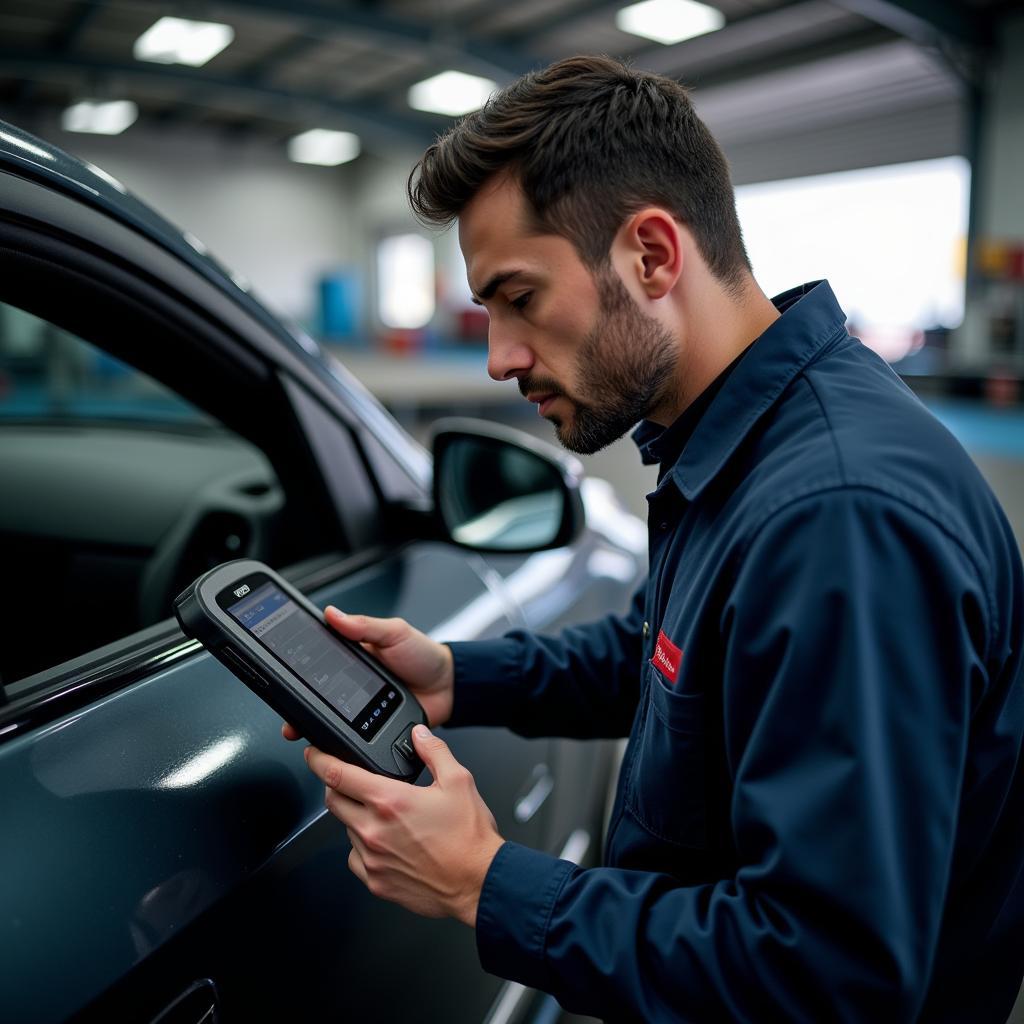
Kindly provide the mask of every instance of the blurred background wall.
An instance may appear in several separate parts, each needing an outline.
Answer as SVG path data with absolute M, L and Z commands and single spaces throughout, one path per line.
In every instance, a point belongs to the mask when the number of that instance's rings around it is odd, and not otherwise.
M 758 279 L 769 294 L 811 278 L 829 276 L 858 336 L 885 356 L 962 439 L 994 483 L 1024 536 L 1024 417 L 1020 388 L 1024 362 L 1024 13 L 1010 0 L 720 0 L 714 3 L 534 0 L 498 7 L 484 0 L 194 0 L 177 3 L 148 0 L 0 0 L 0 115 L 104 169 L 167 216 L 249 283 L 272 308 L 300 322 L 355 372 L 421 437 L 435 416 L 454 411 L 503 420 L 550 438 L 551 431 L 510 385 L 485 378 L 486 317 L 470 300 L 455 237 L 423 231 L 408 213 L 404 185 L 413 162 L 435 136 L 516 74 L 574 52 L 608 52 L 682 80 L 730 158 L 744 232 Z M 643 515 L 651 477 L 626 439 L 590 461 L 591 471 L 613 479 L 627 504 Z

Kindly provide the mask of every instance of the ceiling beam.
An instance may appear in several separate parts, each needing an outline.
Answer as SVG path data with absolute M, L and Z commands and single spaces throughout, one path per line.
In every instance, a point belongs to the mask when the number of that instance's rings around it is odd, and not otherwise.
M 774 6 L 733 17 L 718 31 L 670 45 L 652 44 L 638 37 L 627 58 L 634 67 L 676 77 L 690 85 L 718 85 L 828 55 L 845 53 L 895 39 L 892 30 L 867 20 L 851 26 L 850 10 L 830 0 L 783 0 Z M 503 37 L 527 48 L 543 33 L 551 33 L 575 21 L 618 11 L 628 0 L 577 0 L 540 21 Z
M 304 0 L 218 0 L 217 8 L 278 17 L 292 24 L 300 23 L 313 35 L 331 32 L 359 37 L 384 48 L 397 47 L 428 57 L 433 62 L 439 61 L 457 69 L 494 78 L 503 83 L 544 63 L 533 55 L 518 48 L 490 43 L 464 35 L 455 27 L 429 20 L 416 20 L 389 14 L 369 5 L 335 2 L 329 6 Z M 98 4 L 104 0 L 89 0 Z
M 49 42 L 50 48 L 61 52 L 70 51 L 74 49 L 85 32 L 103 9 L 92 0 L 81 0 L 61 27 L 54 32 Z
M 269 79 L 275 71 L 289 61 L 297 60 L 305 56 L 324 42 L 323 37 L 313 37 L 303 34 L 290 37 L 266 54 L 244 67 L 237 75 L 241 78 L 257 81 Z
M 99 77 L 146 84 L 173 85 L 180 89 L 187 103 L 190 90 L 197 90 L 205 106 L 217 107 L 217 99 L 239 101 L 262 110 L 272 105 L 282 120 L 295 124 L 297 128 L 336 125 L 356 132 L 366 140 L 386 145 L 428 145 L 437 133 L 424 121 L 363 102 L 350 103 L 314 94 L 274 87 L 263 82 L 215 75 L 186 67 L 135 62 L 112 62 L 78 55 L 0 49 L 0 72 L 37 80 L 49 78 L 66 82 L 69 70 L 81 76 L 88 82 Z
M 541 16 L 525 25 L 500 33 L 502 39 L 509 45 L 529 47 L 530 43 L 575 21 L 608 11 L 615 11 L 628 4 L 630 0 L 572 0 L 554 11 Z M 471 12 L 463 21 L 463 27 L 465 31 L 486 30 L 493 16 L 488 12 L 475 15 Z
M 984 8 L 972 7 L 954 0 L 831 0 L 838 6 L 869 19 L 915 42 L 929 47 L 944 43 L 984 51 L 993 47 L 995 35 L 992 23 Z
M 828 58 L 839 57 L 891 43 L 898 38 L 891 32 L 878 26 L 868 25 L 860 30 L 819 40 L 807 41 L 761 54 L 755 57 L 747 57 L 728 66 L 708 66 L 706 71 L 684 61 L 665 61 L 664 68 L 654 69 L 680 80 L 685 85 L 701 90 L 753 79 L 766 74 L 788 70 Z M 646 66 L 639 57 L 636 64 L 642 67 Z
M 539 39 L 576 22 L 606 14 L 611 15 L 629 4 L 631 0 L 577 0 L 528 25 L 501 34 L 501 38 L 509 45 L 515 45 L 527 49 Z M 728 19 L 724 27 L 718 33 L 728 32 L 731 27 L 743 24 L 763 23 L 766 32 L 770 31 L 772 16 L 791 7 L 808 6 L 808 0 L 780 0 L 771 8 L 738 15 Z M 474 28 L 486 29 L 486 16 L 474 24 Z M 647 42 L 637 37 L 638 45 L 647 46 Z

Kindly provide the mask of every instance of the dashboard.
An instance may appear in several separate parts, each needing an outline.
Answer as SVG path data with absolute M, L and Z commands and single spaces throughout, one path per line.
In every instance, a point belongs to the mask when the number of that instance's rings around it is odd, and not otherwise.
M 174 595 L 203 570 L 231 558 L 249 556 L 272 561 L 285 498 L 266 456 L 247 443 L 221 430 L 127 425 L 43 423 L 0 425 L 0 557 L 5 568 L 5 585 L 0 592 L 0 615 L 6 639 L 0 650 L 0 683 L 6 683 L 168 617 Z

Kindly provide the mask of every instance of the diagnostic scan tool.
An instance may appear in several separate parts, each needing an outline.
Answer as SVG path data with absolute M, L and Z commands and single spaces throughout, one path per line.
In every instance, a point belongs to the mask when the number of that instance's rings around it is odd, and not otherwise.
M 333 755 L 378 774 L 413 782 L 424 768 L 411 742 L 412 727 L 427 720 L 423 709 L 402 683 L 359 645 L 340 636 L 326 625 L 321 611 L 266 565 L 250 559 L 221 564 L 200 577 L 175 600 L 175 614 L 186 636 L 199 640 L 217 659 L 314 745 Z

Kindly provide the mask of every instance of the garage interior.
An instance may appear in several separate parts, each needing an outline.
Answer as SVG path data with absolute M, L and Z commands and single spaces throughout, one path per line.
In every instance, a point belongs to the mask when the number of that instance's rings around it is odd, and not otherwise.
M 812 195 L 808 189 L 881 168 L 954 174 L 953 203 L 938 193 L 917 222 L 881 219 L 871 230 L 893 234 L 862 239 L 850 274 L 899 293 L 915 263 L 922 278 L 934 266 L 950 280 L 951 306 L 938 315 L 937 300 L 866 327 L 886 353 L 913 386 L 931 401 L 981 464 L 1022 535 L 1024 422 L 1020 417 L 1020 381 L 1024 366 L 1024 296 L 1020 253 L 1024 234 L 1024 18 L 1012 0 L 901 0 L 719 0 L 720 28 L 673 44 L 645 38 L 619 28 L 620 4 L 594 0 L 530 0 L 498 11 L 482 0 L 322 3 L 273 0 L 172 4 L 135 0 L 9 0 L 0 5 L 0 116 L 101 167 L 194 237 L 277 311 L 294 318 L 327 345 L 415 432 L 425 437 L 432 419 L 444 412 L 484 414 L 551 437 L 513 390 L 489 381 L 483 373 L 486 325 L 470 304 L 453 235 L 429 236 L 412 220 L 404 196 L 405 178 L 421 151 L 454 117 L 414 108 L 410 90 L 435 76 L 457 71 L 489 87 L 572 52 L 604 52 L 677 78 L 692 88 L 696 106 L 726 151 L 738 191 L 763 210 L 783 183 L 788 234 Z M 232 41 L 200 67 L 134 56 L 137 42 L 160 18 L 175 17 L 228 26 Z M 650 480 L 627 439 L 592 458 L 591 473 L 611 479 L 630 508 L 643 515 Z M 354 134 L 359 155 L 333 167 L 289 160 L 290 140 L 314 129 Z M 66 130 L 75 103 L 132 103 L 133 123 L 117 134 Z M 740 200 L 745 235 L 758 275 L 791 286 L 772 249 L 773 226 L 748 223 Z M 407 263 L 391 300 L 387 245 L 397 239 L 391 259 L 429 260 L 427 298 L 411 301 Z M 829 277 L 848 313 L 851 300 L 834 276 L 835 237 L 796 272 Z M 922 264 L 931 221 L 947 221 L 945 263 Z M 831 209 L 872 202 L 869 191 L 829 200 Z M 400 246 L 411 236 L 431 243 L 409 253 Z
M 484 0 L 21 0 L 0 0 L 0 118 L 54 143 L 110 175 L 183 229 L 275 310 L 296 321 L 349 368 L 421 440 L 439 415 L 469 415 L 502 422 L 551 440 L 551 431 L 511 385 L 486 378 L 486 317 L 470 304 L 455 236 L 430 234 L 415 223 L 406 204 L 405 180 L 422 150 L 460 114 L 421 109 L 422 84 L 457 72 L 456 94 L 502 86 L 524 72 L 573 53 L 608 53 L 681 80 L 729 158 L 745 233 L 761 284 L 790 272 L 829 277 L 855 331 L 883 355 L 961 440 L 996 491 L 1024 548 L 1024 9 L 1011 0 L 713 0 L 721 25 L 677 42 L 644 37 L 624 28 L 624 0 L 527 0 L 500 6 Z M 139 43 L 163 18 L 228 27 L 228 43 L 199 65 L 165 52 L 145 56 Z M 610 480 L 626 507 L 643 517 L 657 469 L 642 466 L 628 437 L 586 461 L 589 474 Z M 0 318 L 0 378 L 18 331 Z M 335 144 L 334 155 L 302 154 L 298 138 Z M 783 226 L 797 238 L 786 253 L 775 251 Z

